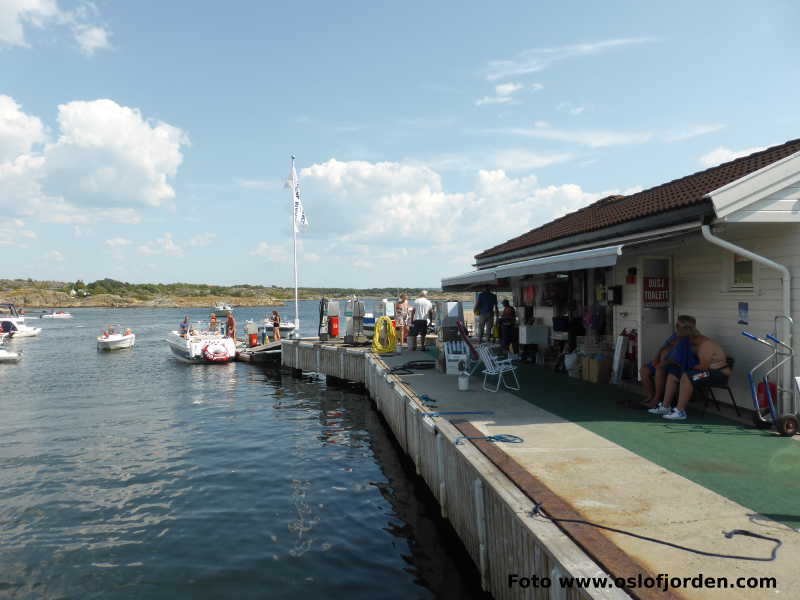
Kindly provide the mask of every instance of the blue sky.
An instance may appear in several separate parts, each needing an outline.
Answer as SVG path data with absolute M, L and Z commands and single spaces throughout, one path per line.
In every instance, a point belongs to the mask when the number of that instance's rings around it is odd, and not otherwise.
M 646 188 L 800 136 L 798 5 L 792 2 L 627 2 L 411 3 L 303 3 L 150 1 L 3 0 L 0 5 L 0 207 L 6 217 L 0 225 L 1 276 L 91 280 L 107 277 L 130 281 L 290 284 L 290 192 L 283 187 L 294 152 L 310 229 L 301 235 L 300 283 L 311 286 L 438 286 L 441 277 L 469 271 L 473 254 L 604 196 Z

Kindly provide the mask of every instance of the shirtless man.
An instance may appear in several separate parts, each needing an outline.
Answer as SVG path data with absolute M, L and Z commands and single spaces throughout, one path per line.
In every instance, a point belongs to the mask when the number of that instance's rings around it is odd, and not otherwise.
M 699 387 L 713 385 L 726 385 L 731 374 L 731 370 L 728 366 L 727 355 L 719 343 L 699 333 L 693 326 L 690 337 L 699 363 L 683 373 L 679 380 L 673 373 L 668 376 L 664 397 L 664 407 L 668 410 L 678 387 L 678 399 L 677 406 L 668 413 L 663 414 L 663 418 L 673 420 L 686 420 L 686 409 L 695 389 Z

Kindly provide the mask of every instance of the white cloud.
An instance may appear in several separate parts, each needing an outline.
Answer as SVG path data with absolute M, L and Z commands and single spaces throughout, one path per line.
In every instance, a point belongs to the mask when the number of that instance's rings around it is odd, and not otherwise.
M 0 220 L 0 246 L 8 245 L 15 246 L 25 247 L 25 241 L 36 238 L 37 237 L 34 231 L 25 228 L 25 222 L 19 219 L 12 219 L 10 220 Z
M 49 262 L 57 262 L 59 263 L 64 261 L 64 255 L 60 251 L 56 250 L 51 250 L 53 251 L 48 252 L 44 255 L 44 259 Z
M 538 83 L 533 83 L 528 86 L 531 90 L 536 91 L 540 91 L 545 88 L 542 84 Z
M 197 235 L 191 238 L 189 245 L 193 247 L 202 247 L 207 246 L 217 237 L 216 233 L 207 232 L 202 234 Z
M 139 253 L 145 255 L 159 255 L 175 257 L 179 258 L 184 256 L 184 250 L 174 242 L 170 232 L 166 232 L 164 236 L 146 244 L 141 245 L 137 248 Z
M 515 82 L 509 82 L 507 83 L 499 84 L 495 86 L 495 96 L 485 96 L 476 100 L 474 105 L 479 106 L 487 104 L 503 104 L 512 102 L 512 95 L 526 86 Z
M 478 170 L 472 190 L 464 192 L 444 191 L 440 175 L 429 166 L 394 163 L 343 162 L 332 159 L 302 170 L 301 176 L 305 191 L 306 209 L 318 223 L 325 222 L 325 229 L 308 231 L 317 243 L 328 243 L 326 255 L 354 264 L 355 260 L 392 263 L 404 252 L 414 254 L 421 252 L 427 256 L 466 257 L 567 213 L 613 192 L 587 193 L 575 184 L 541 186 L 534 175 L 511 177 L 502 169 Z M 282 258 L 275 248 L 264 242 L 255 251 L 275 261 Z M 324 202 L 316 203 L 314 198 L 325 198 Z
M 104 241 L 105 245 L 113 248 L 130 245 L 132 241 L 128 239 L 120 237 L 116 237 Z
M 83 0 L 72 10 L 62 10 L 56 0 L 3 0 L 0 4 L 0 44 L 22 47 L 30 47 L 25 35 L 25 28 L 29 26 L 41 29 L 63 27 L 71 32 L 81 52 L 89 56 L 99 49 L 112 47 L 109 42 L 110 32 L 107 27 L 97 23 L 99 13 L 95 5 L 87 0 Z
M 676 130 L 666 134 L 664 139 L 669 142 L 681 141 L 702 135 L 715 132 L 725 128 L 725 125 L 721 124 L 702 124 L 700 125 L 694 125 L 681 130 Z
M 495 85 L 495 92 L 497 96 L 509 96 L 521 89 L 525 86 L 521 84 L 513 82 L 506 83 Z
M 83 24 L 78 24 L 73 27 L 73 33 L 78 44 L 82 52 L 89 56 L 93 55 L 96 50 L 101 49 L 110 48 L 109 33 L 105 28 Z
M 169 183 L 182 161 L 182 147 L 189 143 L 186 134 L 172 125 L 146 120 L 138 110 L 120 105 L 111 100 L 75 101 L 58 107 L 59 136 L 55 141 L 49 141 L 38 117 L 24 114 L 12 98 L 0 95 L 0 186 L 5 191 L 0 197 L 0 208 L 8 214 L 59 223 L 86 224 L 101 220 L 130 224 L 141 221 L 137 209 L 167 204 L 176 195 Z
M 0 95 L 0 164 L 15 159 L 19 156 L 30 152 L 34 145 L 43 143 L 46 139 L 44 126 L 39 118 L 24 113 L 19 105 L 10 97 L 6 95 Z
M 432 158 L 424 163 L 431 167 L 443 171 L 469 171 L 476 172 L 482 169 L 502 169 L 506 171 L 513 171 L 537 169 L 573 160 L 574 156 L 569 153 L 537 153 L 522 149 L 505 149 L 495 151 L 482 155 L 478 158 L 467 155 L 448 154 Z
M 249 255 L 264 259 L 266 263 L 277 265 L 286 265 L 290 263 L 291 259 L 291 242 L 284 243 L 276 245 L 261 241 L 254 249 L 249 252 Z M 317 253 L 305 251 L 303 241 L 299 239 L 297 243 L 299 262 L 318 262 L 321 256 Z
M 742 157 L 764 150 L 767 147 L 754 147 L 736 151 L 723 146 L 721 146 L 698 158 L 698 162 L 703 166 L 708 168 Z
M 650 132 L 622 132 L 606 130 L 568 130 L 556 129 L 538 125 L 534 128 L 515 128 L 503 131 L 506 133 L 542 139 L 575 143 L 593 148 L 610 146 L 634 144 L 647 142 L 655 136 Z
M 478 106 L 489 104 L 501 104 L 510 103 L 512 100 L 512 98 L 508 96 L 497 96 L 493 97 L 485 96 L 476 100 L 475 101 L 475 105 Z
M 541 71 L 558 62 L 571 58 L 598 54 L 615 47 L 654 42 L 657 38 L 647 37 L 639 37 L 635 38 L 623 38 L 611 39 L 593 43 L 585 43 L 525 50 L 513 59 L 489 61 L 486 70 L 486 76 L 488 80 L 492 81 L 509 77 L 519 76 Z

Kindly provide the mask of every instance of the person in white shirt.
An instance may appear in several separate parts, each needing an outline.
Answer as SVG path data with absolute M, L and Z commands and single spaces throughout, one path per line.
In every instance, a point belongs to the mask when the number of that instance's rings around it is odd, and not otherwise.
M 421 349 L 424 353 L 428 326 L 428 321 L 433 307 L 431 301 L 427 299 L 428 290 L 422 290 L 419 297 L 414 302 L 411 310 L 412 326 L 410 333 L 411 337 L 411 350 L 415 352 L 416 346 L 417 336 L 421 335 Z

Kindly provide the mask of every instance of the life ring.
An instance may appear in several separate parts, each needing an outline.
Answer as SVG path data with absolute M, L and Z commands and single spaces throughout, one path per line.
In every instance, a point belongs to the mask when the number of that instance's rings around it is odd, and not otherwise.
M 209 362 L 226 362 L 230 360 L 230 356 L 225 346 L 217 342 L 209 342 L 203 346 L 201 353 L 204 359 Z

